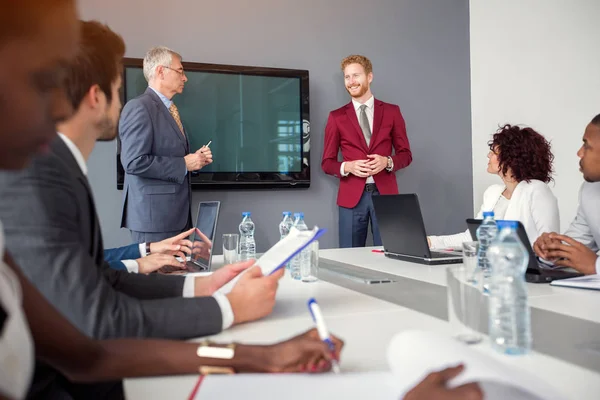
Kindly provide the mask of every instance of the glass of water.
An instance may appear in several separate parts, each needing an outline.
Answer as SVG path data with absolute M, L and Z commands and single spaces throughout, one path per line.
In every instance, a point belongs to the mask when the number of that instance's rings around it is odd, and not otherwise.
M 224 265 L 230 264 L 234 263 L 238 261 L 239 234 L 223 234 L 223 247 Z

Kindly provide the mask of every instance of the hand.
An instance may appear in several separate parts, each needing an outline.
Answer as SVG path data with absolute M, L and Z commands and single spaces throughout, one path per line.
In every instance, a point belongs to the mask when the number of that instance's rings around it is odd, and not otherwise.
M 469 383 L 451 389 L 446 387 L 447 382 L 457 376 L 464 368 L 463 364 L 458 366 L 431 373 L 422 381 L 405 395 L 404 400 L 483 400 L 483 392 L 477 383 Z
M 331 338 L 335 346 L 335 351 L 332 353 L 327 344 L 321 340 L 316 329 L 311 330 L 283 342 L 267 346 L 261 346 L 263 351 L 261 355 L 253 358 L 254 364 L 249 368 L 256 372 L 280 373 L 299 372 L 324 372 L 330 370 L 332 358 L 338 360 L 344 343 L 332 334 Z
M 212 249 L 212 241 L 196 227 L 196 234 L 197 236 L 192 246 L 192 253 L 191 258 L 195 260 L 200 259 L 204 259 L 208 260 L 210 253 Z
M 382 156 L 380 155 L 375 154 L 371 155 L 367 155 L 367 157 L 371 160 L 367 162 L 367 165 L 370 169 L 370 175 L 375 175 L 380 172 L 387 167 L 388 160 L 387 157 Z
M 204 146 L 200 148 L 200 149 L 195 152 L 203 157 L 204 162 L 203 166 L 209 164 L 213 162 L 212 152 L 209 147 Z
M 554 265 L 574 268 L 577 271 L 587 275 L 596 274 L 596 266 L 597 254 L 581 243 L 567 236 L 552 233 L 554 234 L 550 234 L 551 243 L 546 246 L 547 254 L 550 259 L 559 259 L 554 262 Z
M 138 273 L 143 274 L 148 274 L 158 270 L 165 266 L 174 267 L 171 269 L 184 269 L 186 265 L 176 260 L 174 256 L 166 254 L 157 253 L 153 253 L 145 257 L 140 258 L 136 260 L 138 264 Z
M 368 177 L 372 169 L 367 165 L 368 160 L 356 160 L 354 161 L 345 162 L 344 167 L 344 173 L 350 173 L 356 176 L 361 177 Z
M 195 152 L 197 153 L 192 153 L 185 156 L 184 158 L 186 165 L 186 167 L 188 171 L 195 171 L 201 169 L 205 164 L 204 165 L 205 157 L 201 153 Z
M 249 267 L 253 265 L 254 260 L 249 260 L 232 264 L 226 265 L 218 269 L 209 276 L 199 277 L 195 278 L 194 289 L 195 295 L 196 297 L 209 296 Z
M 271 313 L 275 303 L 275 297 L 279 281 L 286 271 L 282 268 L 272 274 L 267 276 L 263 276 L 260 267 L 254 266 L 243 275 L 235 285 L 227 297 L 231 305 L 234 316 L 234 324 L 236 324 L 259 319 Z
M 193 228 L 173 237 L 165 239 L 159 242 L 151 243 L 150 246 L 150 250 L 151 254 L 160 253 L 181 257 L 183 260 L 187 256 L 184 254 L 191 254 L 192 241 L 186 239 L 193 233 L 194 229 Z
M 544 259 L 549 261 L 553 261 L 548 254 L 548 246 L 554 244 L 560 244 L 560 241 L 551 237 L 558 235 L 557 233 L 553 232 L 551 233 L 543 233 L 534 243 L 533 249 L 536 254 L 540 257 Z

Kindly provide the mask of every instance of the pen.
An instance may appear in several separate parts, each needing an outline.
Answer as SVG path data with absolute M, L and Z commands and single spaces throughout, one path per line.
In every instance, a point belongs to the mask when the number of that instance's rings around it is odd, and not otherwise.
M 373 249 L 372 252 L 375 253 L 384 253 L 384 250 L 382 249 Z
M 329 333 L 327 329 L 319 306 L 314 298 L 311 298 L 308 302 L 308 307 L 314 321 L 316 325 L 317 330 L 321 339 L 327 344 L 332 352 L 333 354 L 335 351 L 335 346 L 333 342 L 330 337 Z M 337 360 L 333 359 L 331 362 L 333 371 L 336 373 L 340 373 L 340 369 Z
M 212 140 L 208 142 L 205 146 L 205 147 L 209 147 L 209 146 L 212 142 Z

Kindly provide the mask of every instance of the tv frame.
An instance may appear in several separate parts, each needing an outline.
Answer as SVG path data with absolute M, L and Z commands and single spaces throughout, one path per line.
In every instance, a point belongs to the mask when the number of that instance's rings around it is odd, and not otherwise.
M 202 63 L 183 61 L 182 66 L 186 72 L 193 71 L 222 73 L 226 74 L 283 77 L 291 77 L 300 78 L 302 133 L 301 148 L 302 152 L 301 159 L 301 171 L 285 173 L 263 172 L 242 173 L 238 172 L 230 173 L 220 173 L 210 172 L 204 173 L 200 171 L 191 173 L 191 185 L 193 190 L 219 189 L 223 190 L 240 189 L 252 190 L 257 189 L 305 189 L 310 187 L 310 114 L 309 91 L 309 70 L 266 67 Z M 143 68 L 143 58 L 123 58 L 122 87 L 120 92 L 122 105 L 125 105 L 126 95 L 126 69 L 131 68 Z M 122 191 L 124 184 L 125 172 L 120 160 L 121 146 L 119 138 L 117 135 L 116 163 L 117 189 Z M 217 180 L 206 179 L 207 175 L 212 177 L 216 175 L 223 177 Z

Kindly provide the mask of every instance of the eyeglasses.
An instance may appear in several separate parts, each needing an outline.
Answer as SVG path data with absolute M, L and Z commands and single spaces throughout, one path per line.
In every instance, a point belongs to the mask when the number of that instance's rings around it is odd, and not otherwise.
M 174 69 L 170 67 L 166 66 L 163 66 L 163 67 L 173 71 L 177 73 L 182 77 L 185 76 L 185 71 L 183 69 L 179 70 L 180 69 Z

